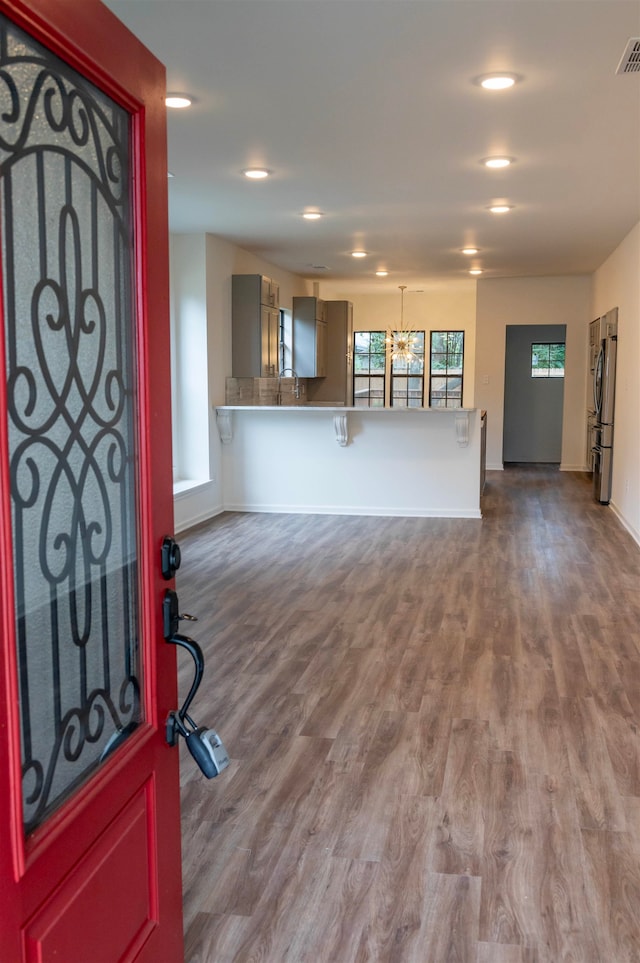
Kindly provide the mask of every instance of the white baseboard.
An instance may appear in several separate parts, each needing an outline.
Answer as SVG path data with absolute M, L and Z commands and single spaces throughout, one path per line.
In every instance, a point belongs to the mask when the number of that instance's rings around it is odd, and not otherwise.
M 636 543 L 640 546 L 640 532 L 635 529 L 625 518 L 621 513 L 617 506 L 613 502 L 609 502 L 609 507 L 625 529 L 627 530 Z
M 224 506 L 225 511 L 252 513 L 342 515 L 359 516 L 404 517 L 464 518 L 478 519 L 482 517 L 480 509 L 466 509 L 452 510 L 405 509 L 389 508 L 377 506 L 334 506 L 328 507 L 322 506 L 278 505 L 252 504 L 228 504 Z
M 491 464 L 487 464 L 486 466 L 486 470 L 495 471 L 502 471 L 504 470 L 504 466 L 502 462 L 501 463 Z
M 195 516 L 184 519 L 175 525 L 175 535 L 184 532 L 201 523 L 209 520 L 224 512 L 226 509 L 221 506 L 216 506 L 206 510 Z
M 577 472 L 584 473 L 588 471 L 587 467 L 584 465 L 570 465 L 561 463 L 559 469 L 560 471 L 573 472 Z

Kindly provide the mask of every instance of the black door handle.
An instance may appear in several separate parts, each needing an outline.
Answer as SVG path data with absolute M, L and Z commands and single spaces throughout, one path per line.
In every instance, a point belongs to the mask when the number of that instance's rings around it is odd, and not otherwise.
M 195 616 L 181 616 L 178 611 L 179 607 L 177 592 L 167 589 L 163 601 L 163 629 L 165 640 L 183 648 L 193 657 L 195 669 L 194 678 L 188 694 L 181 708 L 170 716 L 172 730 L 170 739 L 168 734 L 169 745 L 175 745 L 178 732 L 186 737 L 188 731 L 183 722 L 187 720 L 193 728 L 198 728 L 188 715 L 189 708 L 201 683 L 204 671 L 204 657 L 200 645 L 194 640 L 189 637 L 178 632 L 179 622 L 184 618 L 190 621 L 196 621 Z
M 163 604 L 163 626 L 165 641 L 185 649 L 193 657 L 195 669 L 193 681 L 181 708 L 169 713 L 166 724 L 166 741 L 171 746 L 175 746 L 179 736 L 183 737 L 191 754 L 206 778 L 213 778 L 229 765 L 229 758 L 222 741 L 215 731 L 204 727 L 198 727 L 189 714 L 189 709 L 203 678 L 205 661 L 201 647 L 195 640 L 178 632 L 179 622 L 183 620 L 197 621 L 196 617 L 185 614 L 180 616 L 177 593 L 168 589 L 165 593 Z

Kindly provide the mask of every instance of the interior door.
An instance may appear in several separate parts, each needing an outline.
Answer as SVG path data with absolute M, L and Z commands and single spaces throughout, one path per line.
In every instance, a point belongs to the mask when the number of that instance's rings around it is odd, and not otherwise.
M 532 348 L 535 343 L 565 343 L 566 325 L 507 325 L 506 331 L 503 442 L 503 462 L 544 463 L 561 463 L 564 386 L 564 377 L 532 377 Z
M 182 944 L 178 753 L 165 742 L 165 721 L 176 705 L 176 649 L 163 641 L 162 601 L 168 582 L 161 575 L 161 545 L 172 524 L 166 150 L 163 68 L 98 0 L 0 0 L 0 233 L 2 274 L 0 355 L 7 377 L 0 379 L 0 471 L 1 475 L 0 658 L 0 959 L 5 963 L 113 963 L 133 960 L 172 963 L 183 959 Z

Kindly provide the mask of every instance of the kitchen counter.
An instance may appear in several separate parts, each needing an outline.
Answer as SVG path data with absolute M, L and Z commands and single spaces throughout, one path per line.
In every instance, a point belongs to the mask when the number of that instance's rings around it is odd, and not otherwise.
M 423 415 L 431 415 L 446 418 L 453 422 L 457 443 L 462 446 L 468 444 L 469 414 L 477 410 L 473 408 L 461 408 L 419 407 L 380 407 L 370 408 L 341 406 L 330 403 L 312 403 L 307 402 L 296 405 L 229 405 L 216 407 L 216 412 L 219 434 L 223 444 L 229 443 L 233 436 L 233 424 L 231 413 L 251 411 L 258 412 L 294 412 L 306 413 L 317 411 L 325 415 L 329 413 L 333 415 L 333 425 L 338 444 L 345 448 L 349 442 L 349 425 L 352 413 L 356 413 L 360 416 L 387 417 L 391 416 L 412 417 Z
M 480 518 L 481 418 L 478 409 L 406 408 L 360 408 L 331 405 L 306 404 L 287 406 L 226 405 L 215 408 L 221 445 L 222 483 L 225 510 L 246 511 L 423 516 Z
M 216 411 L 223 411 L 227 410 L 234 411 L 251 410 L 255 411 L 306 410 L 320 410 L 333 409 L 341 411 L 377 414 L 395 414 L 399 413 L 449 415 L 464 412 L 472 412 L 478 410 L 474 408 L 411 407 L 349 407 L 332 402 L 304 402 L 294 405 L 228 405 L 216 406 Z

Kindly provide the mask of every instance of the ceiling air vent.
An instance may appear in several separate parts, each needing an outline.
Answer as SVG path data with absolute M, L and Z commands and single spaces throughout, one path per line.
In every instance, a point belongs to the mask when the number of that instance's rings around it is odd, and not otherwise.
M 616 74 L 640 73 L 640 38 L 630 38 L 625 49 L 621 59 L 616 70 Z

